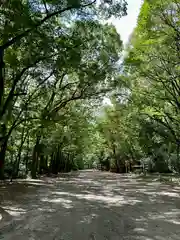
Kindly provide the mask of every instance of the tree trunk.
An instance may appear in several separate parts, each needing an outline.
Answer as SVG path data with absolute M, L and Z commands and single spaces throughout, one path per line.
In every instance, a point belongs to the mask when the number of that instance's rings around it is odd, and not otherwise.
M 112 146 L 113 150 L 113 155 L 116 167 L 116 172 L 119 173 L 120 173 L 119 159 L 118 155 L 116 154 L 116 150 L 114 145 Z
M 4 170 L 5 158 L 7 147 L 8 141 L 14 128 L 12 127 L 10 128 L 8 132 L 7 131 L 6 125 L 3 123 L 2 125 L 1 123 L 0 130 L 0 135 L 1 133 L 0 142 L 0 179 L 4 179 Z M 0 120 L 2 116 L 0 114 Z
M 25 162 L 26 171 L 25 169 L 26 173 L 27 176 L 28 173 L 28 169 L 29 171 L 28 166 L 29 160 L 28 162 L 29 158 L 29 136 L 28 134 L 27 145 L 27 149 Z
M 19 167 L 21 159 L 21 152 L 22 148 L 19 148 L 18 155 L 16 159 L 14 172 L 13 177 L 13 178 L 17 178 L 18 176 L 19 171 Z
M 31 168 L 31 177 L 34 179 L 38 178 L 37 177 L 38 160 L 38 149 L 40 140 L 40 136 L 38 136 L 36 140 L 36 142 L 33 150 L 33 154 Z
M 3 60 L 4 56 L 4 51 L 1 47 L 0 50 L 0 121 L 2 118 L 1 114 L 3 106 L 4 90 L 4 69 L 5 65 Z
M 16 157 L 15 170 L 13 176 L 13 177 L 17 178 L 15 177 L 18 177 L 19 169 L 20 162 L 21 160 L 21 156 L 22 148 L 26 139 L 26 138 L 28 134 L 28 132 L 24 137 L 25 131 L 25 127 L 24 125 L 23 130 L 21 136 L 21 142 L 18 152 L 17 159 Z
M 48 172 L 48 156 L 46 156 L 45 159 L 45 167 Z
M 55 152 L 52 154 L 51 161 L 51 171 L 53 174 L 57 174 L 58 171 L 56 162 L 57 160 L 57 152 Z
M 0 180 L 3 180 L 4 178 L 4 171 L 5 157 L 7 148 L 8 138 L 6 137 L 5 139 L 1 140 L 0 153 Z
M 180 172 L 180 141 L 177 141 L 176 153 L 177 157 L 177 163 L 179 174 Z

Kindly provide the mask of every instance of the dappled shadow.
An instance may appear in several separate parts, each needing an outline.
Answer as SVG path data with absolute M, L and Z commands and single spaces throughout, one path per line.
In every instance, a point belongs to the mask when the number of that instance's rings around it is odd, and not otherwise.
M 167 185 L 158 181 L 153 181 L 154 178 L 143 180 L 143 178 L 129 175 L 120 175 L 111 173 L 94 171 L 82 171 L 73 175 L 62 175 L 57 178 L 52 178 L 44 177 L 40 180 L 22 181 L 18 181 L 10 185 L 0 187 L 1 203 L 1 207 L 11 218 L 5 218 L 0 220 L 0 232 L 4 239 L 19 239 L 17 240 L 26 239 L 81 239 L 79 240 L 94 239 L 100 240 L 107 239 L 156 240 L 168 239 L 173 240 L 179 239 L 180 233 L 180 187 Z

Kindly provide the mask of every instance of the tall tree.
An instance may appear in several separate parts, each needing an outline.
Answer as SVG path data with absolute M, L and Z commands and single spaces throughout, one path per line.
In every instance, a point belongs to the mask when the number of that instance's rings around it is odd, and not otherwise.
M 0 135 L 0 154 L 1 176 L 2 177 L 6 151 L 9 139 L 13 130 L 24 122 L 29 123 L 35 119 L 37 126 L 37 133 L 41 135 L 41 131 L 45 126 L 44 122 L 48 122 L 56 118 L 57 113 L 69 103 L 74 100 L 89 98 L 108 91 L 111 75 L 115 70 L 114 63 L 118 60 L 122 45 L 118 35 L 112 26 L 99 24 L 99 16 L 109 17 L 113 14 L 119 16 L 125 14 L 126 10 L 126 3 L 122 1 L 111 3 L 105 3 L 106 8 L 101 8 L 101 4 L 97 6 L 96 1 L 28 1 L 14 0 L 12 1 L 3 1 L 0 6 L 1 16 L 1 21 L 0 64 Z M 15 8 L 15 12 L 11 11 Z

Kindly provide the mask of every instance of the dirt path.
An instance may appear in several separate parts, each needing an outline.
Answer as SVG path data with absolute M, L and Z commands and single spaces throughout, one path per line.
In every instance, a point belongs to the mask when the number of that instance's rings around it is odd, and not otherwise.
M 180 187 L 172 187 L 167 185 L 145 180 L 131 176 L 89 171 L 83 171 L 73 176 L 53 179 L 43 178 L 45 179 L 34 181 L 23 181 L 6 186 L 0 186 L 0 239 L 11 240 L 40 240 L 106 240 L 137 240 L 180 240 Z

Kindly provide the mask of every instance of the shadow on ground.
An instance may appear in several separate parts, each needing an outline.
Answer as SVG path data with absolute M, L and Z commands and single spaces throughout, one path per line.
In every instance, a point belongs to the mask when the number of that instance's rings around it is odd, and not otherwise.
M 22 181 L 16 182 L 11 185 L 4 185 L 0 186 L 0 239 L 11 240 L 37 239 L 57 240 L 65 239 L 84 240 L 89 239 L 96 240 L 121 240 L 125 239 L 136 240 L 162 240 L 166 239 L 171 240 L 176 240 L 180 239 L 180 187 L 168 185 L 161 183 L 154 178 L 149 179 L 145 179 L 131 175 L 120 175 L 112 173 L 93 171 L 82 171 L 75 175 L 64 175 L 58 178 L 47 178 L 45 177 L 40 180 Z

